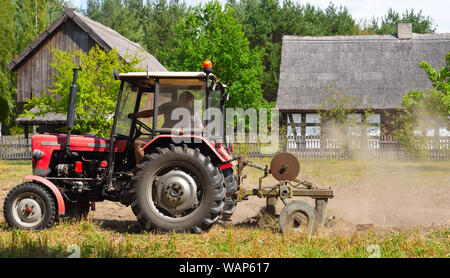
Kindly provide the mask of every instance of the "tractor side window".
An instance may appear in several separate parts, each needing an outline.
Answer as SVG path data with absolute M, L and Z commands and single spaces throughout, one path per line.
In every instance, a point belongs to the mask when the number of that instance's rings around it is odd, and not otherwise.
M 136 102 L 138 91 L 138 87 L 131 85 L 133 84 L 126 83 L 123 90 L 121 102 L 119 107 L 119 111 L 116 129 L 116 134 L 128 136 L 130 131 L 131 123 L 131 119 L 129 119 L 127 115 L 134 112 L 134 107 Z
M 224 120 L 223 115 L 221 109 L 221 92 L 218 88 L 217 90 L 210 90 L 210 110 L 208 115 L 204 115 L 204 120 L 203 118 L 205 124 L 206 132 L 205 136 L 212 140 L 222 139 L 222 133 Z

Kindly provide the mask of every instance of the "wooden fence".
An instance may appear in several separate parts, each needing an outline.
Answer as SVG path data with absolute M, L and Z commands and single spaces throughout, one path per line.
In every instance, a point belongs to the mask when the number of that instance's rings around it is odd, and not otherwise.
M 31 149 L 31 134 L 29 137 L 28 142 L 24 135 L 19 135 L 15 136 L 0 136 L 0 160 L 31 160 L 32 156 Z
M 388 159 L 392 160 L 411 159 L 416 157 L 418 152 L 422 153 L 423 157 L 433 160 L 441 160 L 450 159 L 450 137 L 428 137 L 421 140 L 417 139 L 412 152 L 405 151 L 402 147 L 399 142 L 395 141 L 393 136 L 369 136 L 365 137 L 357 136 L 351 136 L 343 138 L 329 138 L 318 136 L 286 136 L 288 137 L 278 136 L 279 144 L 271 148 L 268 148 L 269 144 L 254 143 L 256 139 L 252 138 L 247 139 L 246 143 L 238 143 L 234 144 L 236 153 L 242 154 L 251 157 L 260 157 L 271 156 L 277 152 L 282 151 L 290 152 L 304 159 L 324 159 L 328 158 L 347 159 L 355 158 L 364 159 Z M 262 152 L 262 147 L 266 148 Z
M 400 144 L 394 140 L 392 136 L 360 137 L 357 136 L 344 138 L 329 138 L 318 136 L 288 136 L 278 136 L 278 143 L 272 144 L 269 143 L 265 144 L 259 143 L 257 136 L 243 138 L 235 138 L 235 142 L 239 139 L 246 143 L 235 143 L 234 145 L 236 154 L 241 154 L 251 157 L 269 157 L 280 151 L 285 151 L 290 152 L 303 159 L 324 159 L 328 158 L 347 159 L 355 158 L 366 159 L 389 159 L 393 160 L 408 159 L 414 158 L 414 155 L 403 150 Z M 31 150 L 31 134 L 28 141 L 22 136 L 0 136 L 0 160 L 31 160 L 32 155 Z M 441 160 L 450 159 L 450 137 L 428 137 L 421 141 L 417 140 L 415 149 L 421 151 L 425 156 L 432 160 Z

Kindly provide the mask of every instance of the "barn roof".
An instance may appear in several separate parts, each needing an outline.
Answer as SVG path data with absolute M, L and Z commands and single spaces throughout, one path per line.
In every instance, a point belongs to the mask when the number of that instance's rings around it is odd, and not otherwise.
M 101 47 L 107 50 L 116 49 L 121 57 L 126 61 L 129 55 L 137 54 L 142 60 L 139 67 L 153 71 L 167 71 L 167 69 L 161 64 L 150 54 L 143 49 L 140 45 L 129 40 L 112 29 L 105 26 L 86 17 L 70 8 L 66 8 L 60 17 L 56 20 L 36 38 L 17 56 L 6 66 L 10 70 L 16 71 L 20 65 L 42 45 L 46 39 L 58 31 L 58 27 L 70 20 L 81 28 L 85 32 Z
M 442 34 L 419 34 L 411 33 L 409 39 L 400 38 L 396 35 L 331 36 L 323 37 L 299 36 L 283 36 L 279 86 L 276 107 L 283 111 L 302 110 L 314 110 L 318 108 L 318 104 L 334 93 L 342 93 L 354 97 L 356 104 L 355 108 L 360 109 L 370 108 L 375 109 L 391 109 L 400 107 L 403 95 L 414 89 L 425 90 L 432 87 L 424 70 L 419 67 L 419 63 L 423 60 L 431 64 L 435 68 L 445 67 L 445 55 L 450 49 L 450 33 Z
M 50 112 L 45 114 L 34 116 L 36 117 L 29 117 L 25 116 L 19 117 L 16 120 L 17 123 L 25 125 L 44 125 L 48 124 L 57 125 L 61 125 L 66 124 L 67 120 L 67 115 L 62 113 L 58 113 Z M 35 113 L 39 113 L 39 109 L 40 108 L 34 107 L 30 110 L 30 112 Z

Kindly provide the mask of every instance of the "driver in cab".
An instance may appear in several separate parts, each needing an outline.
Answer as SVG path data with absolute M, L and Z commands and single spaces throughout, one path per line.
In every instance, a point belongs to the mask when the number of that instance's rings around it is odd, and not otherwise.
M 202 129 L 204 128 L 201 119 L 197 113 L 193 111 L 194 97 L 192 93 L 188 91 L 185 91 L 180 94 L 178 101 L 167 102 L 163 104 L 158 107 L 158 114 L 163 114 L 164 122 L 162 128 L 171 128 L 178 123 L 178 120 L 172 120 L 171 116 L 174 109 L 182 107 L 187 108 L 191 113 L 191 122 L 198 125 L 191 125 L 195 128 Z M 135 156 L 136 160 L 136 165 L 138 165 L 145 156 L 144 150 L 142 149 L 145 145 L 149 143 L 152 138 L 137 138 L 134 143 Z M 148 118 L 153 117 L 154 111 L 153 109 L 149 109 L 133 114 L 129 114 L 128 118 L 132 119 L 135 118 Z

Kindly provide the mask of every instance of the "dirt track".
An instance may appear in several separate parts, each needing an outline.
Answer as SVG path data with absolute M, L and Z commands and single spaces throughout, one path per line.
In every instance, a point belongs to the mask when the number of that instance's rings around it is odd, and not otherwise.
M 450 192 L 447 187 L 429 189 L 421 188 L 413 188 L 401 186 L 396 187 L 388 186 L 364 186 L 357 188 L 343 188 L 335 190 L 335 197 L 328 202 L 328 214 L 337 216 L 340 220 L 332 228 L 332 232 L 351 232 L 363 230 L 382 230 L 403 229 L 418 226 L 430 227 L 436 225 L 450 225 Z M 91 214 L 95 220 L 106 221 L 111 225 L 124 226 L 137 224 L 136 219 L 130 207 L 126 207 L 120 204 L 107 201 L 96 204 L 96 211 Z M 237 225 L 250 224 L 252 218 L 257 218 L 261 209 L 265 206 L 265 200 L 257 197 L 250 197 L 248 201 L 240 202 L 232 218 L 231 225 Z M 283 204 L 279 201 L 277 207 L 277 214 L 281 211 Z M 302 199 L 312 204 L 312 199 Z
M 359 180 L 358 184 L 340 185 L 333 187 L 336 196 L 328 202 L 328 213 L 336 216 L 342 220 L 336 224 L 333 229 L 345 231 L 376 228 L 376 229 L 417 226 L 450 225 L 450 176 L 441 177 L 438 184 L 429 184 L 434 179 L 432 174 L 431 177 L 414 176 L 411 180 L 411 171 L 389 173 L 368 171 L 367 179 Z M 106 201 L 96 204 L 96 211 L 90 214 L 95 220 L 108 222 L 112 229 L 131 225 L 137 226 L 136 219 L 130 207 L 126 207 L 118 203 Z M 265 206 L 265 200 L 257 197 L 250 197 L 248 201 L 240 202 L 232 218 L 231 225 L 240 225 L 251 222 L 251 218 L 257 216 L 261 208 Z M 0 187 L 0 205 L 1 216 L 3 219 L 3 201 L 12 186 Z M 278 214 L 284 205 L 279 200 L 277 209 Z M 313 204 L 313 200 L 307 198 L 303 200 Z M 256 184 L 251 179 L 247 184 Z M 273 184 L 269 181 L 265 181 L 265 185 Z

